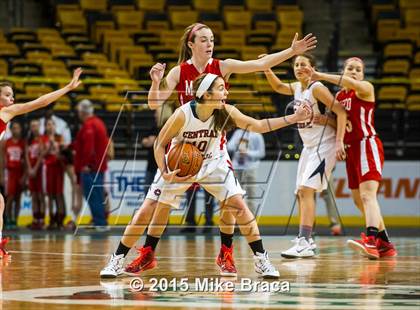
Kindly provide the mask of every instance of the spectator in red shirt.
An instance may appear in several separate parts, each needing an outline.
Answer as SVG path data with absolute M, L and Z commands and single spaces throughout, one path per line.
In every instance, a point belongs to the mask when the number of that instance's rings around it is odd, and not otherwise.
M 105 214 L 104 201 L 105 197 L 104 192 L 104 173 L 107 168 L 107 151 L 109 139 L 105 125 L 101 119 L 94 115 L 94 108 L 90 100 L 82 100 L 78 105 L 78 115 L 83 124 L 78 133 L 74 143 L 75 153 L 75 167 L 76 173 L 80 175 L 80 180 L 83 194 L 89 205 L 93 219 L 94 226 L 106 226 L 107 222 Z
M 46 142 L 44 137 L 40 133 L 40 121 L 37 119 L 32 119 L 30 123 L 30 132 L 26 148 L 25 157 L 28 173 L 28 180 L 29 190 L 31 194 L 32 202 L 33 221 L 29 228 L 36 230 L 43 229 L 44 225 L 45 211 L 45 200 L 42 186 L 43 182 L 42 168 L 43 158 L 42 154 L 43 144 Z
M 22 138 L 22 127 L 20 123 L 15 121 L 11 125 L 11 129 L 12 137 L 6 140 L 4 148 L 6 162 L 7 182 L 6 191 L 7 195 L 6 208 L 6 226 L 10 229 L 17 229 L 17 223 L 20 207 L 20 201 L 25 177 L 24 172 L 24 156 L 25 142 Z
M 63 146 L 63 136 L 56 134 L 55 125 L 54 121 L 51 119 L 47 119 L 45 126 L 46 129 L 44 138 L 43 151 L 46 182 L 45 181 L 46 186 L 45 191 L 48 196 L 48 205 L 50 218 L 50 222 L 48 228 L 50 230 L 63 228 L 63 223 L 66 213 L 65 203 L 63 191 L 64 181 L 64 163 L 61 156 L 61 150 Z M 54 213 L 54 201 L 56 206 L 56 210 Z

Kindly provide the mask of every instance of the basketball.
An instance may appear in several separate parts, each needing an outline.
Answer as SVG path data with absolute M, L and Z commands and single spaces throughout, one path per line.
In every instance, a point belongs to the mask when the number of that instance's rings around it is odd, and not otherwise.
M 201 152 L 193 144 L 187 143 L 177 145 L 168 153 L 167 163 L 170 170 L 173 171 L 180 168 L 180 171 L 177 175 L 181 177 L 189 175 L 193 176 L 197 174 L 200 169 L 202 165 L 203 159 Z

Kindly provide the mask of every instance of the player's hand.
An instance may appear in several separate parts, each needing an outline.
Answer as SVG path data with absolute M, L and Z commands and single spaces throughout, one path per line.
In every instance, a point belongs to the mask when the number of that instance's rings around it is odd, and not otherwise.
M 318 72 L 312 67 L 304 67 L 300 69 L 302 73 L 307 74 L 310 78 L 311 81 L 314 81 L 321 80 L 321 76 L 319 72 Z
M 325 126 L 323 125 L 327 125 L 328 121 L 328 116 L 322 114 L 316 113 L 318 114 L 314 114 L 313 120 L 313 124 Z
M 166 63 L 156 63 L 151 69 L 149 73 L 152 80 L 153 81 L 157 83 L 161 83 L 160 82 L 163 78 L 165 71 L 166 67 Z
M 296 120 L 297 122 L 301 122 L 309 120 L 312 116 L 313 111 L 309 104 L 303 103 L 304 104 L 297 105 L 295 111 L 294 115 L 296 116 Z
M 185 181 L 191 177 L 191 175 L 186 175 L 188 176 L 181 177 L 177 175 L 180 171 L 180 169 L 176 169 L 176 170 L 168 172 L 162 174 L 162 176 L 164 179 L 166 181 L 170 183 L 181 183 Z
M 74 71 L 72 80 L 70 82 L 67 86 L 70 90 L 72 90 L 78 87 L 82 82 L 80 79 L 80 75 L 82 74 L 83 70 L 79 67 Z
M 336 141 L 336 156 L 337 160 L 345 160 L 346 158 L 346 154 L 345 147 L 343 141 L 338 141 L 340 140 Z
M 300 40 L 298 40 L 298 33 L 296 33 L 292 43 L 291 48 L 296 56 L 297 55 L 298 55 L 316 48 L 317 38 L 310 33 Z

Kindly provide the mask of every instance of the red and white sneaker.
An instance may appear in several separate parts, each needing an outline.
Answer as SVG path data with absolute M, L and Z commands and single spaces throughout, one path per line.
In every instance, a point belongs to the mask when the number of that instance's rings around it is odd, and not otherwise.
M 379 238 L 377 240 L 377 249 L 381 258 L 388 257 L 393 257 L 397 256 L 397 252 L 394 246 L 391 242 L 387 242 Z
M 142 272 L 153 268 L 157 266 L 157 261 L 155 257 L 154 252 L 150 246 L 146 247 L 143 247 L 137 250 L 139 254 L 140 255 L 129 264 L 125 267 L 124 274 L 131 276 L 137 276 Z
M 233 254 L 233 245 L 229 248 L 223 244 L 222 245 L 219 254 L 216 259 L 216 264 L 219 266 L 220 270 L 220 275 L 225 276 L 230 276 L 234 277 L 237 276 L 237 270 L 234 263 Z
M 11 257 L 11 256 L 5 248 L 5 245 L 9 242 L 9 238 L 3 238 L 0 242 L 0 259 L 6 258 L 7 257 Z
M 368 257 L 370 259 L 378 259 L 380 256 L 378 250 L 376 246 L 376 240 L 374 236 L 367 236 L 363 233 L 361 233 L 361 240 L 348 240 L 347 243 L 348 244 L 350 248 L 364 256 Z

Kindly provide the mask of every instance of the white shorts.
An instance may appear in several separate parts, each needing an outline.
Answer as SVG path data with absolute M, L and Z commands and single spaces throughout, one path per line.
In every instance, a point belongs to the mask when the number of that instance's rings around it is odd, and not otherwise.
M 336 163 L 335 142 L 328 142 L 320 144 L 319 150 L 317 150 L 317 146 L 311 147 L 304 147 L 300 156 L 298 167 L 296 185 L 296 191 L 303 186 L 315 189 L 318 193 L 328 188 L 328 180 Z
M 235 176 L 233 171 L 225 157 L 219 161 L 215 168 L 208 173 L 201 173 L 206 170 L 202 168 L 198 174 L 185 182 L 181 183 L 170 183 L 164 180 L 161 176 L 160 170 L 158 170 L 147 194 L 146 198 L 166 204 L 178 209 L 181 201 L 184 197 L 184 194 L 193 183 L 199 183 L 204 189 L 218 200 L 223 201 L 235 195 L 239 194 L 243 196 L 246 192 L 242 188 Z

